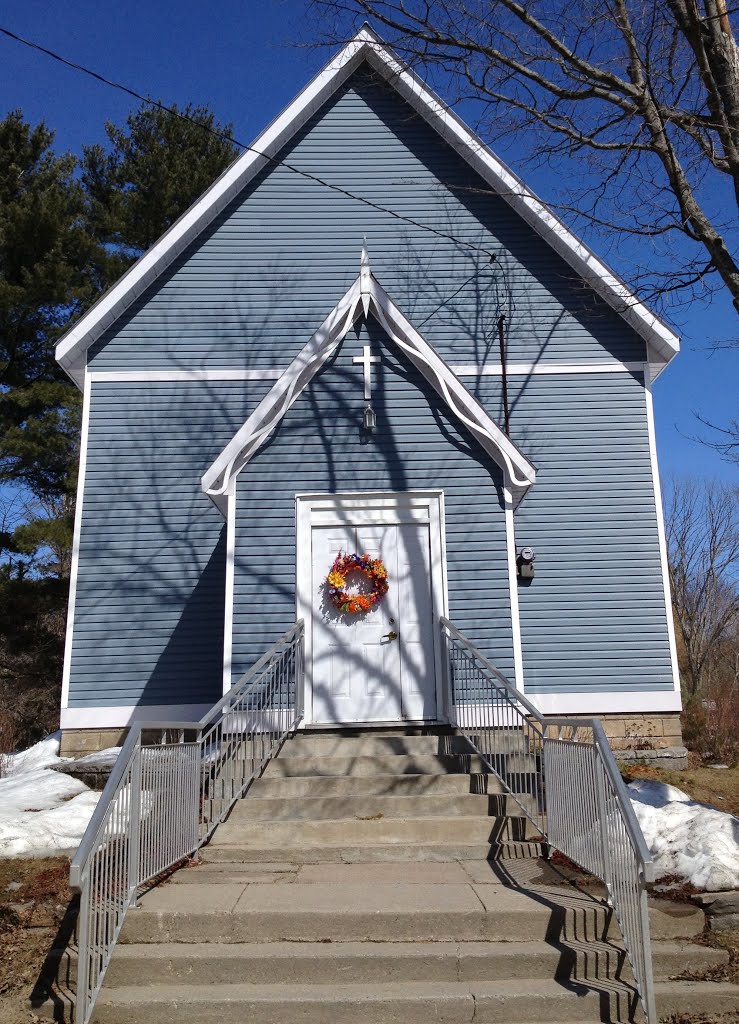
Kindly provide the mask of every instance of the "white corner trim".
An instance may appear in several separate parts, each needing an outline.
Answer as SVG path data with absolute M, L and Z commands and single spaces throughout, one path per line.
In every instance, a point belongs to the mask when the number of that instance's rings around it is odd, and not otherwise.
M 516 687 L 521 693 L 525 693 L 525 687 L 518 587 L 517 559 L 513 497 L 508 487 L 503 490 L 506 537 L 507 559 L 511 614 L 512 643 L 514 666 L 514 679 Z
M 74 707 L 63 708 L 61 712 L 60 729 L 98 729 L 127 727 L 135 722 L 197 722 L 212 710 L 213 704 L 201 704 L 179 705 L 172 704 L 151 706 L 145 705 Z
M 610 361 L 580 362 L 548 362 L 514 363 L 506 364 L 506 376 L 515 376 L 620 373 L 644 373 L 645 362 L 622 362 L 610 359 Z M 457 376 L 503 376 L 502 363 L 486 363 L 484 364 L 451 364 L 450 368 Z
M 232 683 L 233 612 L 234 604 L 236 516 L 236 488 L 232 485 L 227 496 L 226 556 L 225 577 L 223 675 L 223 694 L 227 693 L 231 689 Z
M 90 375 L 85 371 L 83 386 L 83 399 L 80 438 L 80 455 L 79 459 L 71 563 L 63 671 L 61 695 L 61 709 L 67 708 L 69 697 L 77 583 L 78 575 L 82 517 L 90 416 L 91 388 Z
M 201 487 L 224 512 L 223 498 L 232 480 L 249 461 L 335 350 L 357 318 L 371 312 L 386 331 L 389 339 L 401 349 L 485 450 L 502 469 L 512 489 L 520 496 L 536 479 L 535 469 L 525 456 L 510 440 L 438 354 L 412 326 L 369 270 L 366 249 L 362 252 L 362 272 L 344 296 L 202 477 Z
M 556 693 L 549 694 L 535 693 L 528 692 L 527 697 L 542 714 L 553 716 L 575 714 L 579 715 L 661 713 L 672 713 L 681 711 L 680 695 L 669 690 L 659 691 L 615 691 L 604 692 Z
M 651 387 L 648 383 L 645 388 L 645 396 L 651 471 L 652 475 L 658 536 L 659 551 L 664 591 L 666 617 L 674 690 L 678 698 L 681 699 L 680 679 L 669 573 L 666 535 L 656 443 L 656 437 Z
M 679 351 L 679 340 L 584 243 L 577 239 L 552 212 L 522 182 L 409 68 L 402 64 L 369 27 L 363 26 L 352 41 L 333 57 L 288 106 L 226 170 L 205 193 L 58 342 L 55 356 L 65 370 L 79 385 L 83 382 L 84 352 L 268 162 L 311 116 L 346 80 L 364 58 L 467 161 L 515 211 L 571 265 L 654 349 L 663 366 Z
M 110 371 L 89 371 L 88 376 L 92 383 L 107 383 L 120 382 L 143 383 L 203 381 L 224 381 L 277 380 L 283 373 L 283 369 L 271 368 L 259 369 L 181 369 Z

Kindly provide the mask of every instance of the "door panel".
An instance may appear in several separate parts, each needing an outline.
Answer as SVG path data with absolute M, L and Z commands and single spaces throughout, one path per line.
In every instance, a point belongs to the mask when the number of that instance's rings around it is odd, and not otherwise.
M 433 621 L 430 591 L 431 567 L 429 529 L 427 525 L 405 524 L 397 527 L 397 571 L 396 582 L 399 617 L 402 667 L 401 685 L 404 716 L 410 719 L 431 719 L 436 717 L 436 700 L 435 669 L 433 653 Z
M 429 531 L 428 522 L 383 525 L 314 526 L 311 532 L 312 580 L 312 693 L 314 722 L 397 721 L 436 718 L 436 695 Z M 364 553 L 381 558 L 389 571 L 390 589 L 384 599 L 369 612 L 355 616 L 338 613 L 329 600 L 325 578 L 338 551 Z M 361 577 L 355 576 L 349 587 L 361 589 Z M 394 631 L 398 639 L 387 636 Z

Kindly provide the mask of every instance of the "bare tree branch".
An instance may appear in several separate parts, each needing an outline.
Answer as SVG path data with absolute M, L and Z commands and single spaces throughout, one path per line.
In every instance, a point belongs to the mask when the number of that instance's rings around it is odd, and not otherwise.
M 656 272 L 654 253 L 636 279 L 651 279 L 653 295 L 703 288 L 711 276 L 728 290 L 739 313 L 739 57 L 726 0 L 604 0 L 600 3 L 494 0 L 312 0 L 322 16 L 334 15 L 334 39 L 351 35 L 357 14 L 390 32 L 389 41 L 409 63 L 441 68 L 460 89 L 457 99 L 476 100 L 480 109 L 479 127 L 497 138 L 525 132 L 531 157 L 559 169 L 578 161 L 585 173 L 559 173 L 553 185 L 552 205 L 563 203 L 594 228 L 613 227 L 620 233 L 658 238 L 674 232 L 681 244 L 659 249 L 667 274 Z

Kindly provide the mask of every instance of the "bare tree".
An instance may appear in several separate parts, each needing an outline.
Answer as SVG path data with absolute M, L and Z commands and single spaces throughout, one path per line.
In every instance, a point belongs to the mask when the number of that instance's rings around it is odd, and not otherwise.
M 428 75 L 439 69 L 456 85 L 455 101 L 472 100 L 480 104 L 479 126 L 498 144 L 508 136 L 524 137 L 529 158 L 553 167 L 549 200 L 609 235 L 624 265 L 624 234 L 649 240 L 627 275 L 650 301 L 726 288 L 739 312 L 739 272 L 736 229 L 739 204 L 739 59 L 731 21 L 739 7 L 727 11 L 726 0 L 603 0 L 599 3 L 549 0 L 313 0 L 323 19 L 333 14 L 332 40 L 346 38 L 356 15 L 367 17 L 409 63 L 422 65 Z
M 707 692 L 712 662 L 726 653 L 728 647 L 736 653 L 736 642 L 739 631 L 739 487 L 724 484 L 686 480 L 672 480 L 668 489 L 665 511 L 670 578 L 675 616 L 679 637 L 682 642 L 683 690 L 688 701 Z

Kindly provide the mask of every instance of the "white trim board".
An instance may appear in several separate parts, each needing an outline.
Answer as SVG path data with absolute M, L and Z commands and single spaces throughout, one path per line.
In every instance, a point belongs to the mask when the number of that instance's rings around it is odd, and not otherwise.
M 296 533 L 296 618 L 305 621 L 305 692 L 300 696 L 304 710 L 303 726 L 312 724 L 312 530 L 314 525 L 376 525 L 410 523 L 429 525 L 434 657 L 436 679 L 437 721 L 443 721 L 446 702 L 444 673 L 442 664 L 438 623 L 439 617 L 448 615 L 448 605 L 444 502 L 444 490 L 416 490 L 404 492 L 368 492 L 295 494 Z M 396 724 L 406 724 L 399 719 Z
M 251 459 L 330 357 L 359 317 L 373 315 L 384 329 L 390 342 L 399 348 L 433 387 L 456 417 L 500 467 L 516 504 L 536 478 L 536 472 L 532 464 L 495 422 L 434 349 L 414 328 L 373 275 L 365 246 L 362 252 L 359 276 L 278 380 L 204 474 L 201 481 L 202 488 L 225 514 L 224 497 L 232 481 Z
M 200 381 L 276 381 L 282 376 L 285 368 L 235 369 L 224 368 L 194 369 L 151 369 L 107 371 L 88 371 L 87 375 L 91 383 L 156 383 Z M 506 375 L 511 376 L 595 374 L 604 373 L 644 373 L 646 364 L 639 362 L 600 361 L 588 362 L 559 363 L 555 362 L 511 363 L 506 365 Z M 452 364 L 448 367 L 458 376 L 503 376 L 503 371 L 501 363 L 469 364 Z
M 650 459 L 658 535 L 659 552 L 664 591 L 666 617 L 674 690 L 677 697 L 681 702 L 680 678 L 669 575 L 667 546 L 657 452 L 651 384 L 647 382 L 645 389 L 645 396 Z
M 221 381 L 278 380 L 284 370 L 275 368 L 257 369 L 215 369 L 181 369 L 110 371 L 88 371 L 88 378 L 94 383 L 118 382 L 147 383 L 189 381 Z
M 100 729 L 125 727 L 140 721 L 147 722 L 198 721 L 213 709 L 213 704 L 176 705 L 151 706 L 143 705 L 117 705 L 62 708 L 60 722 L 60 729 Z
M 632 691 L 622 692 L 616 691 L 545 694 L 528 692 L 527 697 L 542 714 L 553 716 L 574 714 L 582 715 L 618 714 L 623 715 L 645 713 L 673 713 L 681 710 L 680 694 L 667 691 Z
M 569 693 L 546 695 L 529 693 L 527 697 L 543 714 L 555 716 L 572 714 L 583 715 L 617 714 L 622 715 L 646 713 L 661 714 L 673 713 L 681 711 L 680 695 L 667 691 L 628 692 L 609 691 L 602 693 Z M 125 727 L 139 721 L 198 721 L 212 709 L 213 704 L 147 706 L 143 705 L 75 707 L 61 709 L 60 729 L 100 729 Z
M 227 496 L 226 558 L 225 573 L 224 626 L 223 671 L 223 695 L 231 689 L 232 683 L 233 612 L 234 602 L 236 522 L 236 490 L 234 485 L 230 490 Z
M 510 363 L 506 365 L 506 376 L 565 375 L 612 373 L 645 373 L 645 362 L 623 362 L 613 361 L 560 363 L 556 362 Z M 487 363 L 485 364 L 451 364 L 450 369 L 459 376 L 503 376 L 502 363 Z
M 656 354 L 653 371 L 655 377 L 679 350 L 679 338 L 582 242 L 562 222 L 408 67 L 401 62 L 368 26 L 363 26 L 354 38 L 336 54 L 286 108 L 231 165 L 204 194 L 57 343 L 56 358 L 65 370 L 80 386 L 83 382 L 86 351 L 281 149 L 330 96 L 334 94 L 364 60 L 419 113 L 544 240 L 581 276 L 647 343 Z
M 84 490 L 86 470 L 90 415 L 91 385 L 89 374 L 85 373 L 83 388 L 83 400 L 80 441 L 80 453 L 76 496 L 68 605 L 61 696 L 61 704 L 62 714 L 68 703 L 70 684 L 77 583 L 78 577 Z
M 506 538 L 507 564 L 511 614 L 511 629 L 514 667 L 514 682 L 516 687 L 521 693 L 525 693 L 525 685 L 522 641 L 518 589 L 517 553 L 515 535 L 515 523 L 513 499 L 509 489 L 505 487 L 503 492 Z

